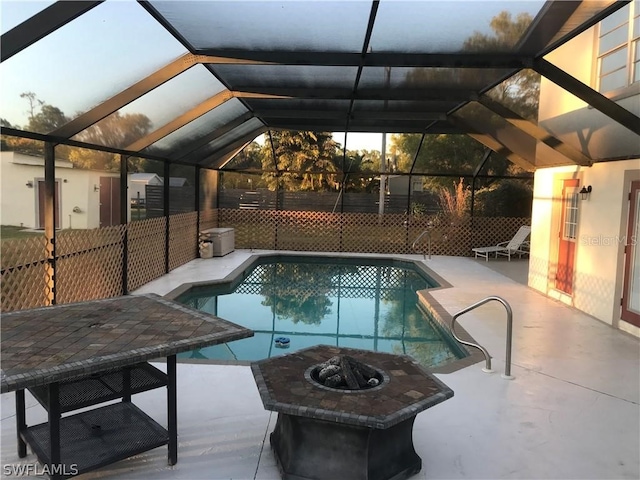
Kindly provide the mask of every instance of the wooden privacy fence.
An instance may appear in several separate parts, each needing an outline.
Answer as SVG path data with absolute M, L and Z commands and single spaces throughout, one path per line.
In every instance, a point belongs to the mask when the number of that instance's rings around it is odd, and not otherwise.
M 240 189 L 224 189 L 220 191 L 218 207 L 224 209 L 257 209 L 261 210 L 306 211 L 349 213 L 377 213 L 379 209 L 379 193 L 350 192 L 280 191 L 276 192 L 265 189 L 259 189 L 251 191 Z M 438 195 L 431 192 L 412 192 L 410 199 L 405 195 L 392 194 L 384 196 L 384 211 L 388 213 L 397 213 L 404 214 L 410 209 L 412 204 L 419 204 L 425 213 L 430 213 L 434 214 L 441 211 Z
M 136 289 L 197 257 L 198 228 L 231 227 L 235 229 L 235 248 L 330 252 L 351 252 L 400 254 L 415 253 L 411 247 L 414 240 L 431 225 L 432 255 L 470 256 L 472 247 L 490 245 L 510 239 L 521 226 L 530 224 L 530 218 L 497 218 L 482 217 L 447 223 L 436 217 L 415 217 L 402 214 L 344 213 L 261 210 L 219 209 L 179 214 L 133 222 L 129 224 L 84 231 L 61 231 L 56 236 L 55 256 L 48 255 L 48 243 L 44 236 L 2 241 L 1 262 L 1 310 L 5 312 L 48 305 L 54 301 L 58 304 L 117 296 Z

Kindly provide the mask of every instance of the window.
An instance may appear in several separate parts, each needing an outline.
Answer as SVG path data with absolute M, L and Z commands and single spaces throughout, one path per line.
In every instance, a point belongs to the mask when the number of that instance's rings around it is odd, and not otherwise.
M 571 191 L 566 193 L 565 204 L 563 238 L 566 240 L 570 240 L 575 241 L 577 234 L 578 207 L 579 197 L 579 192 Z
M 600 22 L 598 53 L 598 90 L 603 93 L 612 91 L 629 86 L 633 83 L 640 81 L 640 0 L 636 0 L 628 4 Z

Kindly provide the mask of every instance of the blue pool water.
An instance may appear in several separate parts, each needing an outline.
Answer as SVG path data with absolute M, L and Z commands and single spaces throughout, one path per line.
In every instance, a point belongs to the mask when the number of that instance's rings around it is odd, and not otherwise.
M 426 367 L 439 366 L 465 356 L 464 352 L 448 334 L 419 308 L 416 291 L 437 286 L 435 282 L 406 262 L 359 259 L 339 259 L 282 256 L 275 259 L 262 259 L 242 281 L 234 285 L 218 285 L 195 286 L 175 299 L 191 307 L 207 312 L 254 330 L 254 337 L 183 353 L 178 358 L 205 359 L 245 362 L 263 359 L 320 344 L 358 348 L 400 354 L 409 354 Z M 275 342 L 282 337 L 289 339 L 289 343 Z

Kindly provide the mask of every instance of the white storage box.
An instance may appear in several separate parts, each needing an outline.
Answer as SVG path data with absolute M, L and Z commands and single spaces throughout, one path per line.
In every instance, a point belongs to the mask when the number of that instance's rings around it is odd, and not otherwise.
M 202 254 L 209 254 L 209 244 L 211 249 L 211 256 L 223 256 L 235 250 L 235 236 L 233 228 L 211 228 L 200 232 L 201 258 L 211 258 Z M 207 246 L 203 251 L 203 246 Z

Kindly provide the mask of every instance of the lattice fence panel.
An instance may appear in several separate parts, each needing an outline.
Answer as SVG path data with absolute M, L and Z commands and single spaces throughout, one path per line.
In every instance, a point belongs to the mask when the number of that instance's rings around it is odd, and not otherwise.
M 415 253 L 411 248 L 412 242 L 434 221 L 432 232 L 432 255 L 470 256 L 472 247 L 492 245 L 509 240 L 522 225 L 530 225 L 531 219 L 527 217 L 478 217 L 458 225 L 442 225 L 433 217 L 407 217 L 401 214 L 386 214 L 380 219 L 378 214 L 268 211 L 260 210 L 221 209 L 200 212 L 201 230 L 218 226 L 235 228 L 236 248 L 383 253 Z M 61 303 L 114 296 L 121 293 L 123 239 L 125 225 L 85 231 L 62 232 L 58 235 L 56 269 L 56 301 Z M 1 309 L 5 312 L 47 305 L 51 286 L 46 258 L 46 238 L 42 236 L 23 239 L 5 240 L 2 244 L 1 269 Z M 126 226 L 128 236 L 128 291 L 133 290 L 165 273 L 165 237 L 166 219 L 161 217 L 131 223 Z M 174 268 L 197 257 L 196 212 L 171 216 L 170 269 Z M 426 236 L 422 245 L 426 253 Z
M 250 210 L 228 209 L 219 209 L 219 227 L 229 227 L 235 229 L 235 247 L 246 249 L 276 249 L 276 226 L 280 212 L 269 210 Z
M 210 210 L 204 210 L 200 212 L 200 230 L 204 230 L 212 228 L 217 228 L 218 224 L 218 209 L 212 209 Z
M 520 227 L 526 225 L 531 225 L 531 218 L 527 217 L 479 217 L 474 219 L 474 225 L 472 237 L 472 247 L 492 246 L 498 243 L 511 240 Z
M 90 230 L 64 231 L 58 234 L 56 238 L 56 303 L 60 304 L 118 296 L 124 294 L 122 289 L 124 236 L 126 226 L 120 225 Z
M 349 267 L 338 267 L 333 276 L 314 279 L 297 277 L 292 271 L 290 275 L 277 275 L 274 279 L 272 265 L 264 265 L 257 267 L 233 292 L 237 294 L 243 294 L 273 296 L 285 296 L 304 298 L 316 296 L 323 296 L 349 298 L 374 298 L 380 293 L 385 299 L 403 291 L 405 272 L 399 269 L 386 267 L 370 267 L 358 268 L 357 272 L 341 273 L 343 269 Z
M 322 212 L 300 211 L 285 211 L 280 213 L 277 225 L 277 250 L 340 252 L 340 227 L 341 214 Z
M 169 217 L 169 269 L 172 270 L 196 258 L 197 258 L 198 246 L 197 212 L 186 213 L 173 215 Z
M 377 214 L 355 213 L 343 213 L 342 244 L 342 250 L 346 252 L 379 253 L 396 253 L 401 254 L 410 253 L 407 243 L 406 215 L 402 214 L 386 214 L 381 217 Z
M 472 247 L 471 230 L 471 224 L 469 219 L 453 224 L 445 225 L 435 217 L 422 217 L 417 219 L 412 217 L 409 221 L 409 248 L 411 249 L 413 243 L 426 229 L 430 232 L 421 238 L 417 244 L 418 252 L 428 254 L 429 242 L 429 237 L 431 240 L 431 254 L 436 255 L 459 256 L 468 256 Z M 412 249 L 411 253 L 416 253 Z
M 158 217 L 128 224 L 128 244 L 127 265 L 128 271 L 127 282 L 129 291 L 134 290 L 152 280 L 165 274 L 165 239 L 166 217 Z
M 50 291 L 49 275 L 47 273 L 47 256 L 46 249 L 47 241 L 44 235 L 30 238 L 3 240 L 2 245 L 2 250 L 0 258 L 1 264 L 1 312 L 6 312 L 44 306 L 49 303 L 48 298 Z

